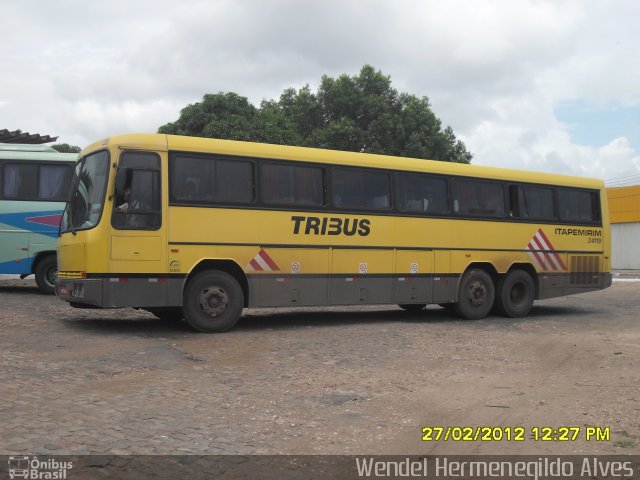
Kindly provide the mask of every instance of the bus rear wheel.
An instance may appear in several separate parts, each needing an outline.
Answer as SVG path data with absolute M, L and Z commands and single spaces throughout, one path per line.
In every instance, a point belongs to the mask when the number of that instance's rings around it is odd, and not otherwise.
M 495 308 L 499 314 L 508 317 L 517 318 L 526 316 L 530 311 L 534 302 L 535 288 L 534 282 L 531 276 L 523 270 L 516 269 L 511 271 L 500 279 L 498 283 L 495 302 Z
M 34 273 L 37 286 L 41 293 L 48 294 L 54 294 L 55 290 L 55 285 L 57 274 L 57 260 L 55 255 L 48 255 L 41 260 L 37 265 Z
M 460 283 L 458 294 L 458 301 L 453 307 L 455 313 L 459 316 L 465 319 L 474 320 L 481 319 L 487 316 L 494 303 L 495 295 L 495 288 L 491 276 L 481 269 L 471 269 L 464 274 Z
M 206 271 L 198 274 L 187 283 L 184 294 L 184 314 L 187 321 L 194 329 L 206 333 L 219 333 L 231 329 L 237 322 L 241 316 L 244 304 L 244 295 L 242 289 L 234 277 L 224 272 L 218 271 Z

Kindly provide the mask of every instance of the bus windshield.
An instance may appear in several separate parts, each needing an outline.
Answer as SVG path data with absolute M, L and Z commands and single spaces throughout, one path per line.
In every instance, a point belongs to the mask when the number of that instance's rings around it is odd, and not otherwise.
M 95 227 L 100 219 L 103 209 L 108 176 L 109 157 L 107 151 L 100 151 L 81 159 L 76 166 L 74 185 L 61 222 L 61 232 L 89 229 Z

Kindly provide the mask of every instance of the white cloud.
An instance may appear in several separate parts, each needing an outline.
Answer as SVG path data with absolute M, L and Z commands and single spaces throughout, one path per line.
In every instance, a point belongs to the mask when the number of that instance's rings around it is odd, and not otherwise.
M 436 114 L 458 134 L 475 154 L 474 163 L 605 177 L 640 168 L 638 148 L 621 135 L 607 145 L 590 147 L 573 143 L 568 128 L 554 117 L 554 105 L 573 98 L 596 105 L 639 105 L 640 59 L 636 51 L 640 34 L 636 24 L 640 14 L 640 3 L 633 0 L 499 1 L 348 1 L 302 2 L 285 0 L 267 2 L 195 1 L 179 4 L 168 0 L 131 2 L 116 0 L 108 4 L 67 0 L 48 4 L 27 0 L 3 4 L 3 42 L 0 46 L 5 74 L 0 79 L 0 128 L 18 129 L 60 136 L 60 141 L 82 145 L 115 133 L 130 131 L 155 131 L 160 125 L 176 119 L 181 108 L 210 92 L 233 91 L 257 103 L 264 98 L 276 98 L 286 86 L 317 85 L 321 75 L 355 74 L 365 62 L 391 75 L 395 88 L 430 98 Z

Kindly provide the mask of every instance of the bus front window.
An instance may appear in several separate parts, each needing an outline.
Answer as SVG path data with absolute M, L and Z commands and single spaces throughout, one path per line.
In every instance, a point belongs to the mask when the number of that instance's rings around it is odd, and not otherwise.
M 76 166 L 76 176 L 72 193 L 62 218 L 61 232 L 89 229 L 95 227 L 99 221 L 104 207 L 109 165 L 109 157 L 107 151 L 100 151 L 81 159 Z

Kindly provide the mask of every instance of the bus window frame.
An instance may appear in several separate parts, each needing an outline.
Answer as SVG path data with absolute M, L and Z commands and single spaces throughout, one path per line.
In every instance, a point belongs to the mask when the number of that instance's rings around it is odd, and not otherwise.
M 199 152 L 194 152 L 172 150 L 168 152 L 168 176 L 167 180 L 168 184 L 168 206 L 182 206 L 212 208 L 231 208 L 244 209 L 261 204 L 258 199 L 259 192 L 258 188 L 259 180 L 257 174 L 258 170 L 257 159 L 238 155 L 210 154 Z M 211 201 L 191 199 L 186 200 L 176 198 L 173 183 L 173 178 L 175 170 L 175 157 L 180 155 L 209 160 L 236 160 L 251 164 L 252 181 L 251 188 L 252 200 L 247 203 L 212 200 Z
M 399 216 L 432 218 L 453 218 L 453 208 L 452 190 L 451 177 L 446 175 L 410 171 L 400 170 L 393 170 L 393 185 L 394 193 L 393 210 L 399 214 Z M 398 179 L 401 175 L 412 176 L 416 176 L 444 181 L 446 186 L 446 212 L 442 213 L 414 212 L 400 209 L 399 190 L 396 188 Z
M 65 203 L 69 200 L 70 192 L 74 184 L 75 170 L 76 162 L 44 160 L 43 161 L 31 160 L 18 161 L 9 159 L 3 159 L 0 163 L 0 200 L 5 201 L 21 201 L 36 202 L 59 203 Z M 70 170 L 69 183 L 67 187 L 67 196 L 61 199 L 45 199 L 37 196 L 33 197 L 25 197 L 13 198 L 4 196 L 4 183 L 5 169 L 7 165 L 34 165 L 37 167 L 36 190 L 39 194 L 40 174 L 40 165 L 53 166 L 59 166 L 64 167 Z
M 113 229 L 120 231 L 157 231 L 161 229 L 163 225 L 163 211 L 162 188 L 163 183 L 162 176 L 162 158 L 158 152 L 151 150 L 142 150 L 128 149 L 122 151 L 119 156 L 118 162 L 115 166 L 113 190 L 109 196 L 112 203 L 112 208 L 110 224 Z M 143 167 L 125 167 L 121 170 L 125 173 L 125 191 L 126 189 L 126 179 L 129 174 L 133 177 L 134 172 L 157 172 L 158 178 L 159 204 L 160 208 L 158 212 L 147 210 L 128 212 L 117 212 L 117 207 L 116 203 L 117 197 L 117 180 L 118 174 L 121 168 L 120 164 L 124 156 L 130 153 L 147 154 L 155 156 L 158 161 L 158 168 Z M 136 215 L 149 216 L 157 214 L 159 219 L 158 225 L 148 227 L 142 226 L 134 226 L 123 223 L 123 225 L 117 225 L 114 221 L 117 214 L 125 215 L 124 219 L 127 220 L 127 215 Z
M 508 190 L 506 181 L 481 177 L 461 176 L 451 176 L 452 183 L 451 188 L 452 202 L 450 211 L 453 218 L 468 219 L 485 219 L 489 221 L 494 220 L 500 221 L 503 220 L 511 221 L 513 219 L 509 215 L 509 210 L 510 204 L 508 196 Z M 493 215 L 481 213 L 477 214 L 461 213 L 457 212 L 453 203 L 455 200 L 455 191 L 457 181 L 466 181 L 486 183 L 499 185 L 502 189 L 503 215 Z
M 556 195 L 557 217 L 559 223 L 570 225 L 594 225 L 602 226 L 602 203 L 600 199 L 600 194 L 598 190 L 575 187 L 557 186 L 555 188 Z M 560 202 L 559 195 L 561 190 L 588 193 L 591 200 L 591 209 L 593 215 L 595 213 L 595 219 L 589 222 L 585 221 L 566 220 L 562 220 L 560 216 Z M 594 206 L 593 202 L 595 197 L 596 201 L 595 205 L 597 208 L 595 212 L 593 210 Z
M 393 173 L 397 170 L 388 169 L 372 168 L 347 165 L 342 165 L 330 164 L 329 172 L 328 187 L 329 194 L 328 201 L 328 205 L 335 213 L 376 214 L 384 214 L 391 215 L 399 213 L 395 207 L 394 196 Z M 334 205 L 333 196 L 333 176 L 336 169 L 356 171 L 355 172 L 361 171 L 371 173 L 380 173 L 386 175 L 389 187 L 389 203 L 388 207 L 382 208 L 368 207 L 360 208 L 342 207 Z
M 292 159 L 288 160 L 275 157 L 254 157 L 239 155 L 211 154 L 178 150 L 170 150 L 169 155 L 169 177 L 172 175 L 172 159 L 174 154 L 181 154 L 208 158 L 235 159 L 252 163 L 253 171 L 253 192 L 254 200 L 249 204 L 241 204 L 237 202 L 202 202 L 178 200 L 173 197 L 171 177 L 169 180 L 169 206 L 185 206 L 189 207 L 284 211 L 294 211 L 346 215 L 369 215 L 460 220 L 500 222 L 529 223 L 544 225 L 569 225 L 602 227 L 602 205 L 599 200 L 600 220 L 593 222 L 566 222 L 559 219 L 558 188 L 591 192 L 598 197 L 600 190 L 535 182 L 525 182 L 481 177 L 397 169 L 325 163 Z M 309 206 L 290 204 L 265 204 L 261 199 L 261 166 L 263 162 L 316 167 L 324 169 L 325 204 L 321 206 Z M 331 177 L 335 168 L 359 171 L 384 173 L 389 177 L 391 194 L 389 209 L 363 209 L 338 207 L 333 204 L 333 191 Z M 406 212 L 399 209 L 397 205 L 395 177 L 402 174 L 417 175 L 443 179 L 447 182 L 448 196 L 448 214 L 438 214 L 419 212 Z M 502 185 L 505 211 L 503 216 L 477 215 L 467 215 L 459 214 L 454 211 L 454 184 L 456 180 L 478 181 Z M 551 188 L 554 196 L 554 212 L 555 218 L 551 220 L 529 219 L 510 216 L 511 206 L 508 188 L 513 185 Z
M 275 207 L 276 210 L 283 210 L 277 207 L 292 207 L 299 208 L 303 211 L 307 210 L 314 211 L 325 209 L 329 204 L 328 188 L 329 186 L 329 170 L 325 164 L 315 163 L 310 162 L 274 160 L 266 158 L 257 162 L 257 171 L 259 172 L 254 185 L 258 199 L 258 204 L 263 206 L 268 209 Z M 263 170 L 265 165 L 277 165 L 293 167 L 314 168 L 320 169 L 322 174 L 322 192 L 323 198 L 321 205 L 305 205 L 293 203 L 270 203 L 265 201 L 262 188 Z

